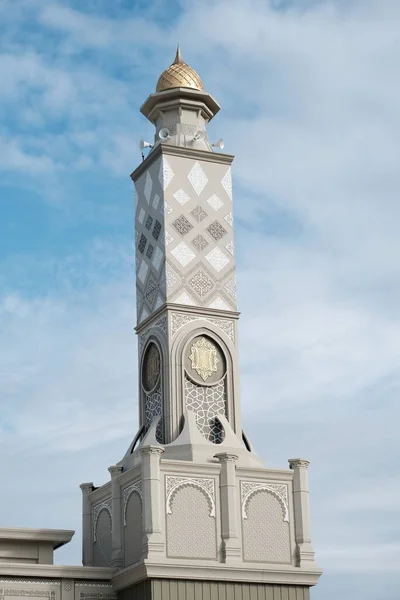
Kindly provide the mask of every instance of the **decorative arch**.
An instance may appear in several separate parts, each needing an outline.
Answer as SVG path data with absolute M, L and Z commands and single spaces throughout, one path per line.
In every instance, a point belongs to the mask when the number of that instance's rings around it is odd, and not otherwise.
M 96 542 L 97 538 L 96 532 L 97 528 L 97 524 L 99 519 L 100 514 L 104 509 L 109 513 L 111 521 L 111 530 L 112 528 L 112 517 L 111 498 L 108 499 L 93 507 L 93 541 Z
M 168 476 L 166 478 L 166 514 L 172 514 L 172 502 L 174 497 L 179 490 L 184 487 L 189 487 L 191 486 L 201 490 L 208 502 L 210 511 L 209 516 L 216 518 L 215 517 L 215 489 L 214 480 L 212 479 L 189 478 Z
M 131 495 L 135 493 L 139 496 L 141 503 L 143 503 L 142 488 L 141 481 L 139 480 L 129 486 L 123 490 L 123 508 L 124 522 L 124 526 L 127 526 L 126 515 L 128 502 Z
M 140 417 L 141 423 L 144 427 L 143 434 L 146 433 L 154 418 L 159 415 L 162 417 L 157 428 L 156 434 L 158 441 L 163 441 L 164 435 L 164 430 L 163 417 L 165 409 L 164 404 L 165 400 L 164 395 L 166 388 L 165 375 L 163 366 L 165 363 L 167 352 L 167 344 L 165 334 L 161 331 L 161 327 L 158 327 L 159 331 L 152 330 L 157 327 L 157 323 L 150 327 L 149 331 L 145 332 L 146 338 L 141 350 L 139 364 L 140 392 L 141 401 L 140 404 Z M 154 389 L 149 392 L 145 390 L 142 379 L 144 364 L 144 360 L 148 349 L 151 344 L 155 345 L 159 353 L 160 359 L 160 372 L 158 384 Z
M 281 484 L 274 484 L 251 482 L 242 482 L 241 483 L 242 507 L 242 519 L 247 519 L 247 507 L 252 496 L 257 493 L 264 491 L 273 495 L 277 499 L 281 506 L 284 522 L 289 522 L 288 494 L 287 489 L 287 485 Z
M 172 376 L 176 386 L 174 393 L 174 413 L 180 417 L 183 413 L 185 408 L 185 397 L 189 387 L 192 394 L 193 383 L 201 389 L 198 381 L 194 382 L 190 375 L 186 375 L 186 371 L 183 367 L 184 358 L 189 351 L 191 340 L 199 336 L 204 336 L 211 339 L 222 352 L 226 367 L 225 374 L 220 383 L 224 385 L 225 405 L 224 414 L 235 430 L 237 424 L 236 420 L 240 418 L 235 408 L 235 398 L 238 393 L 234 369 L 236 351 L 233 343 L 225 332 L 205 318 L 197 318 L 182 325 L 173 337 L 171 347 L 171 362 L 176 365 L 175 372 Z M 215 388 L 216 382 L 205 381 L 201 386 L 205 390 Z M 175 431 L 172 438 L 179 434 L 180 424 L 178 420 L 174 425 Z

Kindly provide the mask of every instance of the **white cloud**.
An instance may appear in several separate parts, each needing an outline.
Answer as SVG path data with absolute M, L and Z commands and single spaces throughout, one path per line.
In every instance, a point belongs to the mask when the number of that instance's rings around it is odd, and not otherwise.
M 313 534 L 319 563 L 328 571 L 312 595 L 326 598 L 335 585 L 329 572 L 359 572 L 360 598 L 369 572 L 385 575 L 394 571 L 398 543 L 385 540 L 383 528 L 376 532 L 373 522 L 394 509 L 398 490 L 391 478 L 398 462 L 399 318 L 399 176 L 400 136 L 398 64 L 400 60 L 398 31 L 399 2 L 302 2 L 277 13 L 264 1 L 183 2 L 183 14 L 165 35 L 151 20 L 146 31 L 135 18 L 124 24 L 102 17 L 83 16 L 57 3 L 31 3 L 46 31 L 64 32 L 60 57 L 11 47 L 4 61 L 6 87 L 0 106 L 19 96 L 28 130 L 14 136 L 10 151 L 0 150 L 1 163 L 36 173 L 55 167 L 111 169 L 115 177 L 126 176 L 138 161 L 139 106 L 170 59 L 164 53 L 172 38 L 181 40 L 184 56 L 200 73 L 207 87 L 224 107 L 209 129 L 225 139 L 227 152 L 235 152 L 234 191 L 237 243 L 242 379 L 242 403 L 247 433 L 272 466 L 291 454 L 304 453 L 313 462 L 310 469 Z M 126 254 L 112 245 L 53 263 L 63 284 L 63 295 L 28 298 L 17 290 L 1 299 L 0 317 L 8 323 L 0 334 L 2 390 L 5 402 L 4 440 L 17 449 L 13 461 L 21 460 L 27 450 L 55 469 L 54 456 L 68 467 L 63 493 L 79 495 L 78 483 L 91 477 L 106 481 L 106 467 L 120 458 L 136 428 L 136 357 L 134 348 L 132 274 L 117 265 L 126 263 Z M 67 124 L 61 134 L 44 131 L 38 136 L 28 127 L 41 125 L 55 115 L 62 115 Z M 131 51 L 135 68 L 128 82 L 109 66 L 110 59 L 124 61 Z M 90 46 L 105 62 L 71 62 L 77 53 Z M 77 563 L 79 539 L 62 556 Z M 37 106 L 28 101 L 35 85 L 41 92 Z M 47 515 L 38 508 L 36 525 L 46 525 Z M 56 516 L 74 521 L 67 505 Z M 84 268 L 86 293 L 76 291 Z M 152 54 L 140 59 L 150 37 Z M 109 271 L 116 271 L 111 284 L 106 281 Z M 56 494 L 50 485 L 44 493 Z M 13 507 L 11 494 L 5 501 Z M 144 75 L 151 81 L 143 86 Z

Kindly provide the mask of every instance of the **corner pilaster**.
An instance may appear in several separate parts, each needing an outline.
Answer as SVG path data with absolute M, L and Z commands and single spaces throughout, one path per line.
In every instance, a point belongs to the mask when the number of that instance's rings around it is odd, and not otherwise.
M 140 449 L 141 459 L 141 469 L 143 504 L 143 531 L 142 558 L 148 558 L 154 552 L 163 552 L 165 545 L 165 537 L 163 533 L 161 509 L 163 505 L 161 494 L 161 476 L 160 465 L 161 455 L 164 451 L 163 447 L 153 446 L 147 446 Z
M 241 548 L 238 537 L 238 530 L 239 514 L 237 508 L 237 500 L 236 469 L 235 464 L 239 456 L 228 453 L 219 453 L 214 456 L 221 462 L 220 484 L 221 522 L 222 547 L 224 562 L 229 563 L 239 560 L 241 557 Z
M 299 567 L 309 567 L 314 564 L 314 550 L 311 544 L 310 528 L 309 509 L 308 469 L 310 462 L 304 459 L 297 458 L 295 459 L 289 459 L 289 465 L 293 472 L 293 495 L 294 513 L 295 535 Z
M 93 490 L 93 482 L 87 482 L 80 485 L 82 492 L 82 562 L 83 566 L 93 566 L 93 550 L 92 527 L 92 522 L 91 505 L 89 497 L 90 494 Z

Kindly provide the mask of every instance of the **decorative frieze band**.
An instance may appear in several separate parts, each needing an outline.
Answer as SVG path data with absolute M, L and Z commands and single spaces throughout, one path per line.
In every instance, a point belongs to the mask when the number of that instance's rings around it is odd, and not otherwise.
M 283 515 L 283 519 L 285 522 L 289 522 L 288 493 L 287 485 L 283 484 L 273 484 L 262 482 L 242 481 L 241 484 L 242 519 L 247 519 L 247 506 L 250 499 L 253 494 L 259 491 L 266 491 L 274 495 L 281 505 Z
M 55 598 L 56 594 L 54 590 L 52 591 L 48 590 L 28 589 L 24 589 L 6 588 L 4 589 L 0 589 L 0 595 L 5 596 L 34 597 L 40 597 Z
M 93 539 L 96 543 L 96 536 L 97 524 L 99 517 L 100 513 L 103 509 L 108 510 L 110 517 L 112 523 L 112 501 L 110 497 L 109 499 L 105 500 L 97 505 L 93 506 L 92 512 L 93 526 Z
M 180 328 L 187 324 L 197 320 L 204 320 L 214 325 L 223 331 L 233 343 L 235 343 L 234 326 L 234 321 L 227 319 L 219 319 L 206 316 L 200 317 L 192 315 L 183 314 L 179 313 L 171 313 L 171 331 L 172 337 L 177 333 Z
M 0 587 L 5 583 L 33 584 L 39 584 L 44 585 L 42 584 L 60 585 L 60 580 L 48 579 L 33 579 L 21 577 L 8 577 L 4 578 L 0 578 Z M 4 592 L 5 591 L 0 589 L 0 595 L 2 590 Z
M 80 592 L 79 596 L 80 600 L 116 600 L 117 597 L 116 593 L 110 591 L 110 592 L 106 593 L 96 592 Z
M 215 517 L 215 486 L 214 479 L 197 478 L 166 476 L 166 514 L 172 514 L 172 501 L 174 496 L 179 489 L 185 486 L 192 486 L 201 489 L 205 494 L 209 502 L 210 510 L 210 516 Z
M 112 585 L 109 581 L 97 580 L 76 580 L 75 582 L 75 586 L 99 587 L 107 587 L 112 589 Z
M 124 521 L 124 525 L 125 527 L 127 523 L 126 520 L 126 511 L 129 498 L 133 492 L 138 494 L 142 502 L 142 485 L 141 480 L 139 480 L 126 487 L 123 491 L 123 507 Z

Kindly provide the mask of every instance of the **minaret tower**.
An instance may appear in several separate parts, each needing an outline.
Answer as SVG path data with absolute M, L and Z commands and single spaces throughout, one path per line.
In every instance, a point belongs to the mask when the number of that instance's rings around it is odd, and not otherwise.
M 140 389 L 140 422 L 146 431 L 156 415 L 161 415 L 157 439 L 168 444 L 175 440 L 180 430 L 185 408 L 194 411 L 201 434 L 208 440 L 219 440 L 223 433 L 216 415 L 224 414 L 240 439 L 241 431 L 236 343 L 236 299 L 232 207 L 231 156 L 214 151 L 208 140 L 206 126 L 220 108 L 211 95 L 205 92 L 199 75 L 183 61 L 178 47 L 175 61 L 159 78 L 155 94 L 150 95 L 140 110 L 155 126 L 155 141 L 150 153 L 132 175 L 136 191 L 136 261 L 137 327 L 140 343 L 139 369 Z
M 116 567 L 113 586 L 123 600 L 198 598 L 254 599 L 309 599 L 309 587 L 316 584 L 322 571 L 315 565 L 309 530 L 307 469 L 309 461 L 291 458 L 289 470 L 266 469 L 242 430 L 240 410 L 236 291 L 232 205 L 231 155 L 222 153 L 223 144 L 209 144 L 206 126 L 221 108 L 213 97 L 205 91 L 199 75 L 183 61 L 179 47 L 174 62 L 160 76 L 156 88 L 140 109 L 155 127 L 155 138 L 148 155 L 131 175 L 136 191 L 135 222 L 137 312 L 137 331 L 139 342 L 139 430 L 121 461 L 109 468 L 111 481 L 96 489 L 92 483 L 83 484 L 83 564 Z

